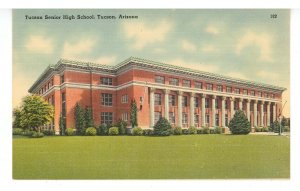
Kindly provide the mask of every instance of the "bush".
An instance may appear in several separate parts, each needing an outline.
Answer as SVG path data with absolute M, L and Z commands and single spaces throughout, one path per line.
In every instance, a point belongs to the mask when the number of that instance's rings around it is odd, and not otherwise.
M 235 112 L 234 117 L 230 120 L 229 127 L 230 130 L 232 134 L 249 134 L 251 130 L 250 123 L 247 118 L 243 111 L 239 110 Z
M 269 132 L 269 128 L 267 127 L 263 127 L 262 130 L 262 132 Z
M 148 136 L 152 136 L 154 133 L 153 129 L 144 129 L 143 131 L 143 135 Z
M 97 135 L 108 135 L 108 128 L 106 124 L 104 123 L 100 125 L 98 129 L 97 127 Z
M 112 136 L 117 135 L 119 134 L 119 128 L 117 127 L 113 127 L 109 128 L 109 130 L 108 134 L 110 135 L 114 135 Z
M 65 135 L 70 136 L 76 135 L 75 134 L 74 129 L 72 128 L 67 128 L 65 131 Z
M 169 136 L 171 133 L 171 127 L 172 129 L 171 125 L 167 119 L 163 117 L 161 117 L 157 122 L 154 127 L 154 134 L 160 136 Z
M 35 132 L 29 137 L 34 138 L 40 138 L 44 137 L 44 134 L 40 132 Z
M 132 135 L 137 136 L 139 136 L 143 135 L 143 129 L 139 127 L 134 127 L 132 130 Z
M 207 127 L 203 127 L 202 129 L 202 133 L 205 134 L 210 134 L 210 129 Z
M 173 134 L 176 135 L 181 135 L 182 133 L 182 128 L 180 127 L 175 127 L 173 130 Z
M 118 126 L 119 134 L 121 135 L 125 135 L 126 133 L 127 126 L 127 122 L 123 120 L 119 120 L 116 125 L 117 128 Z
M 189 130 L 187 129 L 182 129 L 182 134 L 185 135 L 189 135 Z
M 26 131 L 23 131 L 22 135 L 25 136 L 31 137 L 36 131 L 28 130 L 24 130 Z
M 22 135 L 23 133 L 23 129 L 21 128 L 13 128 L 12 131 L 13 135 Z
M 193 126 L 192 126 L 188 129 L 189 133 L 190 134 L 197 134 L 197 128 Z
M 201 129 L 197 129 L 197 134 L 203 134 L 203 128 L 199 128 Z
M 290 126 L 284 126 L 284 132 L 290 132 Z
M 42 133 L 47 136 L 51 136 L 55 135 L 55 131 L 52 129 L 44 129 L 46 130 L 42 130 Z
M 92 127 L 88 127 L 85 132 L 85 135 L 88 136 L 94 136 L 98 133 L 97 132 L 96 128 Z
M 222 132 L 222 128 L 220 127 L 215 127 L 214 132 L 216 134 L 221 134 Z

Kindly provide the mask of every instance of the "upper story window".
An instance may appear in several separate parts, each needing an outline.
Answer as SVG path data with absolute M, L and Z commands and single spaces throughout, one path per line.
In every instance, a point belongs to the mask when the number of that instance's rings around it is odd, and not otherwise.
M 209 108 L 209 99 L 207 98 L 205 98 L 205 108 Z
M 195 87 L 195 88 L 202 89 L 202 83 L 200 82 L 196 82 L 194 83 Z
M 235 92 L 236 94 L 240 94 L 240 89 L 239 88 L 235 88 Z
M 218 99 L 215 99 L 215 108 L 218 109 L 219 109 L 219 103 Z
M 213 90 L 213 85 L 211 84 L 206 84 L 206 89 L 209 90 Z
M 250 93 L 251 96 L 255 96 L 255 91 L 253 90 L 251 90 Z
M 243 92 L 244 95 L 248 95 L 248 90 L 244 89 Z
M 105 106 L 112 106 L 112 94 L 106 93 L 102 93 L 102 105 Z
M 101 77 L 101 84 L 106 85 L 112 85 L 112 78 L 106 77 Z
M 60 78 L 61 84 L 64 83 L 65 79 L 64 80 L 64 75 L 61 75 Z
M 269 98 L 269 94 L 267 92 L 265 95 L 266 98 Z
M 174 112 L 169 112 L 169 121 L 171 124 L 175 124 L 175 117 Z
M 258 96 L 261 97 L 262 97 L 262 92 L 258 92 Z
M 158 83 L 164 84 L 165 82 L 165 77 L 161 76 L 155 76 L 155 82 Z
M 191 81 L 189 80 L 183 80 L 182 83 L 183 86 L 186 87 L 191 87 Z
M 182 124 L 187 124 L 188 122 L 188 114 L 186 113 L 182 113 Z
M 182 99 L 182 105 L 183 107 L 187 107 L 187 96 L 183 96 Z
M 156 124 L 158 120 L 162 117 L 162 113 L 160 112 L 155 112 L 154 120 L 155 124 Z
M 217 85 L 217 91 L 222 92 L 223 90 L 223 86 L 221 85 Z
M 195 108 L 199 107 L 199 99 L 200 98 L 196 97 L 194 99 L 194 107 L 197 107 Z
M 227 85 L 226 90 L 226 92 L 231 93 L 232 93 L 232 87 L 228 87 Z
M 171 106 L 175 106 L 175 95 L 169 95 L 169 105 Z
M 126 94 L 127 95 L 122 95 L 121 99 L 121 103 L 128 103 L 128 95 Z
M 161 105 L 162 99 L 162 98 L 161 94 L 155 93 L 155 105 Z
M 179 84 L 179 80 L 176 78 L 169 78 L 169 83 L 170 85 L 174 85 L 178 86 Z

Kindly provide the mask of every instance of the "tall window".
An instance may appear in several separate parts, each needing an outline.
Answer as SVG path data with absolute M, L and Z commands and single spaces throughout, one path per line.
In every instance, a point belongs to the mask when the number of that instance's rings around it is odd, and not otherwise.
M 155 116 L 154 121 L 156 125 L 157 122 L 162 116 L 161 112 L 155 112 Z
M 227 85 L 226 90 L 226 92 L 231 93 L 232 93 L 232 87 L 228 87 Z
M 194 107 L 197 107 L 195 108 L 199 107 L 199 98 L 198 97 L 194 97 Z
M 179 80 L 176 78 L 169 78 L 169 83 L 170 85 L 174 85 L 178 86 L 179 84 Z
M 194 86 L 195 84 L 195 88 L 202 89 L 202 83 L 200 82 L 195 81 Z
M 121 114 L 123 115 L 121 117 L 123 121 L 128 121 L 128 114 L 129 113 L 125 112 Z
M 191 87 L 191 81 L 189 80 L 183 80 L 182 83 L 183 86 L 186 87 Z
M 219 126 L 219 114 L 215 114 L 215 125 L 218 126 Z
M 228 114 L 225 114 L 225 126 L 229 127 L 228 126 Z
M 61 85 L 63 82 L 64 84 L 65 79 L 64 81 L 64 74 L 60 76 Z
M 229 102 L 225 99 L 224 102 L 225 100 L 225 109 L 228 109 L 230 107 L 228 106 Z
M 249 94 L 248 93 L 248 90 L 245 90 L 244 88 L 243 93 L 245 95 Z
M 128 95 L 126 94 L 127 95 L 122 95 L 121 99 L 121 103 L 128 103 Z
M 102 102 L 101 102 L 103 106 L 112 106 L 112 94 L 106 93 L 102 93 Z
M 165 78 L 162 76 L 155 76 L 155 82 L 158 83 L 164 84 L 165 82 Z
M 196 125 L 199 124 L 199 115 L 198 114 L 194 114 L 194 122 Z
M 219 103 L 218 99 L 215 99 L 215 108 L 218 109 L 219 109 Z
M 240 89 L 239 88 L 235 88 L 235 94 L 240 94 Z
M 155 105 L 161 105 L 162 99 L 161 94 L 155 93 Z
M 238 110 L 238 102 L 236 101 L 234 101 L 234 110 Z
M 222 92 L 223 90 L 223 86 L 221 85 L 217 85 L 217 91 Z
M 171 106 L 175 106 L 175 95 L 170 95 L 169 93 L 169 105 Z
M 112 78 L 106 77 L 101 77 L 101 84 L 106 85 L 112 85 Z
M 113 120 L 113 113 L 111 112 L 101 112 L 101 124 L 105 124 L 109 125 L 112 124 Z
M 207 98 L 205 98 L 205 108 L 209 108 L 209 99 Z
M 258 92 L 258 96 L 261 97 L 262 97 L 262 92 Z
M 183 107 L 187 107 L 187 96 L 183 96 L 182 99 L 182 105 Z
M 209 125 L 210 121 L 210 117 L 209 114 L 206 114 L 205 117 L 205 121 L 206 125 Z
M 175 124 L 175 116 L 174 112 L 169 112 L 169 121 L 171 124 Z
M 209 90 L 213 90 L 213 85 L 211 84 L 206 84 L 206 89 Z
M 187 124 L 188 122 L 188 114 L 183 112 L 182 115 L 182 124 Z
M 267 93 L 265 94 L 266 98 L 269 98 L 269 94 Z
M 251 96 L 255 96 L 255 91 L 253 90 L 251 90 L 250 93 Z
M 65 93 L 62 93 L 61 95 L 61 99 L 62 103 L 61 101 L 62 105 L 62 117 L 66 117 L 66 100 Z

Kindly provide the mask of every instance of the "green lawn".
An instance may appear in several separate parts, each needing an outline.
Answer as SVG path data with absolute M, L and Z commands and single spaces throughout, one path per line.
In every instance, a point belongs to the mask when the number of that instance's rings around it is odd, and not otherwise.
M 211 179 L 216 178 L 220 179 L 233 178 L 290 178 L 290 154 L 289 137 L 280 136 L 267 136 L 245 135 L 240 136 L 224 135 L 184 135 L 178 136 L 163 137 L 105 136 L 87 137 L 83 136 L 65 137 L 47 137 L 39 139 L 27 138 L 13 138 L 13 178 L 18 179 Z

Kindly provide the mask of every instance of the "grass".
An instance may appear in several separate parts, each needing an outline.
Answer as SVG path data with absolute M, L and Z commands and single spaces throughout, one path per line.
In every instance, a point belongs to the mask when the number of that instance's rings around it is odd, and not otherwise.
M 289 137 L 280 136 L 266 136 L 244 135 L 239 136 L 225 135 L 184 135 L 165 137 L 105 136 L 87 137 L 83 136 L 65 137 L 47 137 L 38 139 L 26 138 L 19 138 L 15 137 L 13 140 L 13 178 L 16 179 L 211 179 L 270 178 L 290 178 L 290 154 Z

